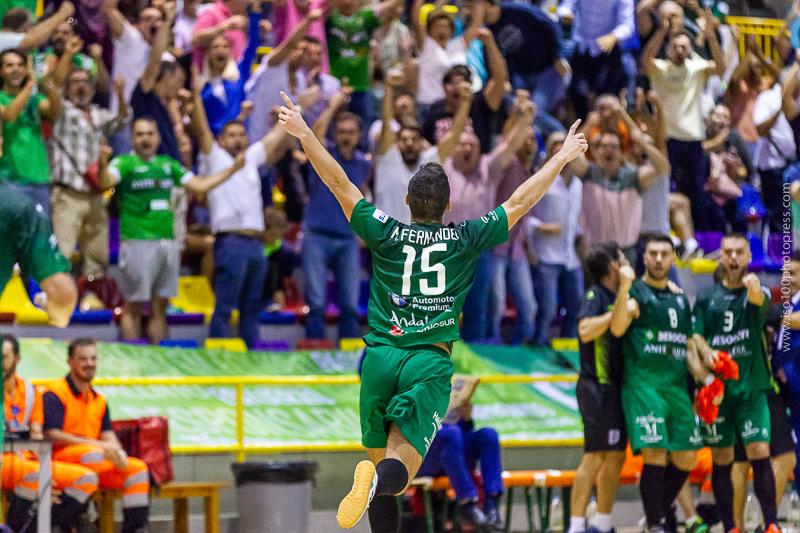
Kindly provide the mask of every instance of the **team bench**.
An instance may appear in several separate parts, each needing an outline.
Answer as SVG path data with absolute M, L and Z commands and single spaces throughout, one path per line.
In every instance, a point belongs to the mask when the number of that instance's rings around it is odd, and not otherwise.
M 563 505 L 563 524 L 569 524 L 571 488 L 576 472 L 575 470 L 522 470 L 520 471 L 504 471 L 502 475 L 506 494 L 506 531 L 510 531 L 515 489 L 522 488 L 524 492 L 529 533 L 534 533 L 534 501 L 540 521 L 541 531 L 548 531 L 550 524 L 550 505 L 554 488 L 560 488 Z M 427 533 L 434 533 L 434 523 L 431 493 L 451 491 L 449 479 L 445 476 L 439 477 L 422 477 L 414 479 L 411 483 L 411 487 L 421 491 L 425 516 Z M 634 468 L 623 468 L 620 478 L 620 485 L 638 484 L 639 472 Z
M 226 482 L 170 482 L 151 490 L 151 498 L 173 499 L 174 525 L 173 533 L 189 533 L 189 513 L 188 498 L 204 498 L 205 533 L 219 533 L 219 490 L 228 486 Z M 100 522 L 100 533 L 115 533 L 114 512 L 115 501 L 122 498 L 122 490 L 99 489 L 94 496 L 97 504 Z

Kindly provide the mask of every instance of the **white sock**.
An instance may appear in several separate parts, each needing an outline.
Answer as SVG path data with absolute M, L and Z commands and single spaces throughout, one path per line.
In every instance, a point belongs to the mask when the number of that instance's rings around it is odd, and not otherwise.
M 572 516 L 570 519 L 570 523 L 568 533 L 583 533 L 586 529 L 586 518 L 584 517 Z
M 613 527 L 611 514 L 597 513 L 595 517 L 595 527 L 601 532 L 606 532 L 610 531 Z

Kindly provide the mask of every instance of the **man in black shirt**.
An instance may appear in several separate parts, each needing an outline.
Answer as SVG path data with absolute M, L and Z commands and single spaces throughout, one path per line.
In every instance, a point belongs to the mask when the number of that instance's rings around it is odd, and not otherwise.
M 619 268 L 629 263 L 615 242 L 596 246 L 587 257 L 586 264 L 594 283 L 584 296 L 579 315 L 580 363 L 580 375 L 577 386 L 577 401 L 584 425 L 584 455 L 573 484 L 571 504 L 572 514 L 568 533 L 579 533 L 586 530 L 585 511 L 592 488 L 597 479 L 597 507 L 596 524 L 591 531 L 607 532 L 612 530 L 611 517 L 620 472 L 624 462 L 627 438 L 620 398 L 620 386 L 622 374 L 622 360 L 619 340 L 609 333 L 611 314 L 619 283 Z

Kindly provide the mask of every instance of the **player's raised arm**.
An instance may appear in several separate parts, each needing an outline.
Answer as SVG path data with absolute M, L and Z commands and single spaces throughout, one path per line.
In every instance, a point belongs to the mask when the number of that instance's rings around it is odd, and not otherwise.
M 612 312 L 610 327 L 611 334 L 617 337 L 623 336 L 629 327 L 633 319 L 638 316 L 638 306 L 635 299 L 629 298 L 629 293 L 633 282 L 635 278 L 635 273 L 629 265 L 620 266 L 619 272 L 620 278 L 620 284 Z
M 588 144 L 583 133 L 576 134 L 577 127 L 581 124 L 579 119 L 572 126 L 559 152 L 554 156 L 537 172 L 530 177 L 514 191 L 507 201 L 502 204 L 507 216 L 509 230 L 539 201 L 565 166 L 587 150 Z
M 285 128 L 286 132 L 295 137 L 299 140 L 312 165 L 323 182 L 335 196 L 348 220 L 350 219 L 354 207 L 363 197 L 362 193 L 350 180 L 341 166 L 325 148 L 307 124 L 290 99 L 285 93 L 281 91 L 281 95 L 286 105 L 281 106 L 278 117 L 280 126 Z

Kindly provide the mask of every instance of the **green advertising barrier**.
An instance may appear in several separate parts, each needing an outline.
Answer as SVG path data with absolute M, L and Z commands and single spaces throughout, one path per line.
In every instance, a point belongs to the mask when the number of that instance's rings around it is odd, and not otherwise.
M 162 377 L 281 376 L 306 375 L 330 376 L 335 375 L 351 376 L 356 372 L 360 351 L 274 352 L 229 353 L 217 350 L 166 348 L 117 344 L 99 344 L 98 378 Z M 304 385 L 248 385 L 243 388 L 244 419 L 244 442 L 246 446 L 274 446 L 333 445 L 358 442 L 360 438 L 358 411 L 358 385 Z M 170 421 L 170 439 L 173 446 L 189 448 L 236 446 L 236 387 L 228 385 L 198 386 L 98 386 L 108 399 L 114 419 L 167 415 Z M 507 443 L 543 444 L 574 443 L 583 436 L 576 403 L 574 383 L 539 382 L 531 384 L 481 383 L 474 396 L 474 417 L 478 425 L 494 426 Z M 455 346 L 453 360 L 457 372 L 473 374 L 535 374 L 546 375 L 570 373 L 559 354 L 550 350 L 494 346 L 470 346 L 460 343 Z M 18 373 L 26 378 L 55 378 L 66 374 L 66 343 L 24 338 L 21 342 L 21 361 Z

